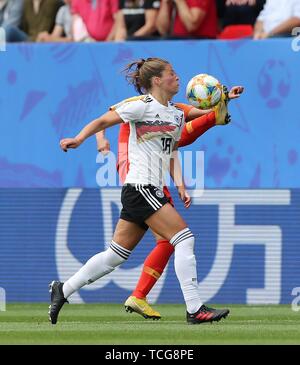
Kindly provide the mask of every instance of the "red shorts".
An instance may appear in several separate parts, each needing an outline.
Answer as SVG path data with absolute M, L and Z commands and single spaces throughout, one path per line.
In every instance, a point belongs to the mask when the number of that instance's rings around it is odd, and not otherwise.
M 163 191 L 165 195 L 169 200 L 169 202 L 174 208 L 174 202 L 170 193 L 167 187 L 165 185 L 163 188 Z

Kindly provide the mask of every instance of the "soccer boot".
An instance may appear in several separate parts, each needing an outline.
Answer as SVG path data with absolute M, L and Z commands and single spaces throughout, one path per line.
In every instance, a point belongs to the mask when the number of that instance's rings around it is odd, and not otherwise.
M 124 304 L 125 308 L 126 311 L 131 313 L 135 312 L 141 315 L 146 319 L 150 318 L 154 320 L 159 320 L 161 317 L 160 313 L 152 309 L 151 307 L 146 300 L 147 299 L 141 299 L 137 298 L 134 296 L 130 296 L 126 301 Z
M 187 323 L 190 324 L 198 324 L 208 322 L 219 321 L 223 318 L 226 318 L 230 311 L 227 309 L 223 309 L 219 310 L 202 305 L 199 310 L 195 313 L 191 314 L 187 312 Z
M 222 85 L 222 94 L 221 99 L 218 104 L 214 107 L 212 109 L 215 113 L 216 126 L 217 125 L 224 125 L 228 124 L 231 120 L 231 116 L 228 112 L 228 101 L 229 103 L 228 91 L 226 87 Z
M 63 291 L 62 292 L 63 283 L 58 281 L 52 281 L 49 285 L 50 290 L 49 291 L 51 294 L 51 304 L 49 307 L 49 313 L 48 311 L 49 316 L 49 320 L 52 324 L 56 324 L 57 322 L 58 315 L 62 307 L 66 302 L 68 303 L 67 299 L 64 298 Z

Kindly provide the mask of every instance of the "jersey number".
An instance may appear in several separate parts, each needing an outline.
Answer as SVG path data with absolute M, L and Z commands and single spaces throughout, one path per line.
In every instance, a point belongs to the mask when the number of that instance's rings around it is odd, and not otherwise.
M 168 138 L 164 137 L 160 139 L 162 140 L 163 153 L 164 152 L 168 154 L 172 153 L 171 152 L 171 146 L 172 138 Z

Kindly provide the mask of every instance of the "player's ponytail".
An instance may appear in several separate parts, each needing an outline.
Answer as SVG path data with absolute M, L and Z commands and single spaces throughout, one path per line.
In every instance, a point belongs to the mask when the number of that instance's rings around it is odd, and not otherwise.
M 140 94 L 148 93 L 151 88 L 152 84 L 152 77 L 161 77 L 164 70 L 169 63 L 168 61 L 158 58 L 149 58 L 147 59 L 141 59 L 133 62 L 127 65 L 124 71 L 126 75 L 126 80 L 135 87 L 136 91 Z

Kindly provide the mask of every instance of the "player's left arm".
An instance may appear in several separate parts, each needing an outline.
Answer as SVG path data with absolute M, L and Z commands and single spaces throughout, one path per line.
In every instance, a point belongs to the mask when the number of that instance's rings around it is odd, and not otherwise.
M 178 142 L 176 142 L 173 148 L 172 156 L 170 160 L 170 175 L 173 179 L 174 183 L 177 188 L 180 199 L 183 201 L 185 208 L 189 208 L 191 204 L 191 198 L 187 192 L 186 189 L 184 182 L 181 166 L 178 156 Z
M 186 123 L 184 125 L 179 142 L 179 147 L 183 147 L 191 144 L 202 135 L 211 128 L 219 124 L 226 124 L 230 120 L 227 116 L 227 105 L 223 102 L 218 104 L 213 109 L 205 110 L 201 110 L 191 106 L 184 104 L 175 104 L 178 106 L 184 111 Z M 238 98 L 242 94 L 245 89 L 241 86 L 235 86 L 229 91 L 227 96 L 229 100 Z M 224 111 L 224 107 L 226 108 Z
M 212 113 L 212 109 L 203 110 L 193 107 L 192 107 L 187 114 L 185 119 L 187 123 L 188 122 L 194 119 L 210 113 L 211 111 Z M 228 94 L 228 99 L 231 100 L 239 98 L 244 91 L 244 87 L 242 86 L 235 86 L 231 88 Z

